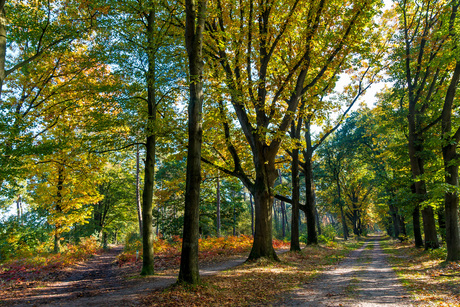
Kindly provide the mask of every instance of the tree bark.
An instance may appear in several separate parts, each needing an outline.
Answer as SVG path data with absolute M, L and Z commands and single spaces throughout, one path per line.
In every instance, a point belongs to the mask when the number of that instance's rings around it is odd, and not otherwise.
M 273 203 L 273 223 L 276 234 L 279 234 L 280 230 L 279 224 L 280 224 L 279 214 L 278 211 L 277 207 L 278 207 L 276 198 Z
M 0 0 L 0 100 L 1 102 L 2 88 L 4 82 L 5 76 L 6 49 L 7 47 L 6 28 L 7 22 L 5 10 L 4 6 L 6 1 L 4 0 Z
M 300 251 L 299 232 L 299 211 L 300 191 L 299 168 L 299 149 L 295 148 L 292 153 L 291 169 L 292 187 L 292 204 L 291 227 L 291 234 L 290 251 Z
M 420 220 L 420 213 L 419 204 L 418 206 L 417 204 L 412 213 L 413 227 L 415 243 L 416 248 L 417 247 L 421 247 L 424 245 L 421 233 Z
M 273 247 L 272 240 L 272 212 L 274 197 L 272 193 L 276 176 L 276 172 L 274 166 L 274 160 L 273 163 L 263 164 L 262 168 L 268 165 L 271 170 L 271 175 L 267 174 L 266 178 L 262 173 L 257 175 L 254 187 L 255 213 L 255 228 L 254 241 L 248 260 L 257 259 L 263 257 L 280 261 Z M 261 167 L 260 162 L 257 166 Z
M 236 211 L 235 202 L 233 205 L 233 236 L 236 236 Z
M 199 221 L 200 189 L 201 179 L 201 154 L 202 132 L 202 111 L 203 93 L 202 89 L 203 83 L 203 65 L 202 50 L 204 25 L 206 17 L 206 0 L 186 0 L 185 5 L 186 19 L 185 38 L 186 46 L 189 62 L 189 71 L 190 77 L 189 92 L 190 94 L 188 112 L 188 132 L 189 136 L 187 161 L 185 203 L 183 237 L 180 268 L 178 282 L 183 283 L 195 284 L 199 283 L 198 255 Z
M 57 215 L 60 215 L 62 212 L 62 199 L 63 195 L 62 194 L 64 186 L 64 170 L 62 165 L 58 165 L 58 173 L 57 190 L 56 199 L 55 210 Z M 55 225 L 54 243 L 54 247 L 53 252 L 56 253 L 60 253 L 61 251 L 61 226 L 60 222 L 56 222 Z
M 307 223 L 307 245 L 318 244 L 317 234 L 315 224 L 316 226 L 315 215 L 315 198 L 313 188 L 312 158 L 313 154 L 313 149 L 311 141 L 310 122 L 306 120 L 305 125 L 306 127 L 305 136 L 307 148 L 303 153 L 304 159 L 305 161 L 303 165 L 305 178 L 306 200 L 305 204 L 302 208 L 305 214 Z
M 281 213 L 281 217 L 282 221 L 281 225 L 282 229 L 282 234 L 283 240 L 286 236 L 286 218 L 287 220 L 285 204 L 282 200 L 280 204 Z
M 442 242 L 445 242 L 446 240 L 446 230 L 445 211 L 445 205 L 439 207 L 436 212 L 438 222 L 439 230 L 441 237 Z
M 400 234 L 399 222 L 398 219 L 397 215 L 397 210 L 393 204 L 389 204 L 390 212 L 390 214 L 392 218 L 393 230 L 392 237 L 394 238 L 398 238 Z
M 319 213 L 315 204 L 315 219 L 317 228 L 317 232 L 320 237 L 321 233 L 322 235 L 321 224 Z M 315 198 L 316 200 L 316 197 Z
M 338 177 L 338 175 L 336 175 L 336 181 L 338 197 L 339 204 L 341 215 L 343 231 L 344 241 L 348 240 L 348 230 L 346 222 L 346 218 L 344 213 L 342 200 L 341 195 L 341 190 L 340 183 Z
M 155 10 L 154 8 L 149 11 L 147 18 L 147 38 L 148 48 L 147 52 L 148 60 L 148 70 L 146 78 L 147 88 L 147 99 L 148 109 L 147 130 L 146 153 L 144 176 L 144 185 L 142 205 L 142 221 L 143 233 L 142 237 L 143 245 L 143 263 L 141 275 L 154 275 L 154 252 L 153 207 L 154 178 L 155 166 L 156 144 L 155 126 L 157 106 L 155 88 L 155 57 L 154 53 L 155 35 L 154 27 L 156 21 Z
M 220 185 L 219 175 L 217 178 L 216 201 L 216 206 L 217 208 L 216 213 L 217 217 L 216 224 L 216 231 L 217 237 L 220 237 L 221 219 L 220 215 L 221 207 Z
M 142 223 L 142 211 L 140 195 L 140 160 L 139 145 L 137 145 L 136 152 L 136 204 L 138 216 L 139 232 L 139 236 L 142 237 L 143 228 Z
M 21 225 L 22 225 L 22 217 L 23 213 L 22 210 L 21 195 L 19 195 L 16 201 L 17 209 L 17 214 L 18 224 Z
M 250 197 L 251 214 L 251 227 L 252 235 L 254 238 L 254 232 L 255 234 L 254 227 L 254 209 L 253 196 L 251 192 L 249 193 Z
M 400 229 L 401 233 L 405 236 L 407 236 L 406 228 L 405 223 L 404 216 L 398 214 L 398 219 L 400 227 Z
M 456 261 L 460 260 L 460 238 L 458 212 L 459 197 L 457 191 L 459 183 L 458 164 L 456 161 L 459 157 L 456 151 L 460 138 L 460 128 L 457 129 L 454 135 L 452 135 L 452 118 L 453 104 L 460 77 L 460 62 L 457 62 L 445 97 L 442 115 L 442 126 L 443 148 L 442 147 L 445 173 L 445 182 L 452 188 L 445 192 L 445 211 L 446 229 L 447 261 Z M 453 25 L 458 5 L 453 5 L 453 10 L 451 18 L 451 30 L 453 34 Z
M 284 201 L 281 200 L 280 203 L 281 218 L 281 222 L 282 238 L 284 239 L 286 235 L 286 221 L 287 217 L 286 214 L 286 210 Z M 282 179 L 281 172 L 282 171 L 278 170 L 278 174 L 280 183 L 278 184 L 282 185 Z

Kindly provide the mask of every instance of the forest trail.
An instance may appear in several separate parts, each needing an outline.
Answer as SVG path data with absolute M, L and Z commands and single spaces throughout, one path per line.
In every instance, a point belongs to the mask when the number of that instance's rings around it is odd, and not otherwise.
M 387 263 L 386 256 L 381 247 L 379 242 L 384 238 L 381 236 L 371 236 L 362 247 L 350 253 L 348 257 L 335 268 L 325 272 L 311 282 L 296 290 L 286 295 L 283 300 L 276 304 L 276 306 L 363 306 L 413 306 L 410 296 L 403 287 L 392 268 Z
M 311 282 L 296 290 L 285 295 L 281 301 L 277 302 L 272 306 L 412 306 L 409 295 L 403 288 L 392 269 L 386 262 L 386 256 L 380 246 L 381 237 L 376 236 L 369 238 L 362 247 L 350 253 L 348 257 L 332 270 L 324 272 Z M 121 251 L 121 247 L 117 247 L 90 260 L 77 266 L 64 281 L 50 283 L 47 287 L 35 289 L 26 292 L 20 297 L 3 299 L 1 302 L 9 306 L 102 306 L 107 305 L 111 307 L 120 306 L 140 306 L 142 295 L 153 290 L 163 289 L 175 283 L 177 279 L 177 270 L 161 272 L 151 277 L 125 279 L 120 273 L 120 269 L 115 265 L 115 257 Z M 243 256 L 239 256 L 234 259 L 201 267 L 199 272 L 202 276 L 213 275 L 241 264 L 247 259 Z
M 139 297 L 147 291 L 152 290 L 163 289 L 177 282 L 178 270 L 172 270 L 157 273 L 153 276 L 147 277 L 139 277 L 128 279 L 124 278 L 119 267 L 115 263 L 117 255 L 122 251 L 122 247 L 116 247 L 76 266 L 70 275 L 62 281 L 50 282 L 47 286 L 42 288 L 28 289 L 19 296 L 0 298 L 0 306 L 70 306 L 74 307 L 83 306 L 137 306 L 141 304 Z M 247 257 L 241 255 L 219 263 L 204 265 L 200 268 L 200 276 L 212 275 L 239 265 L 243 263 Z

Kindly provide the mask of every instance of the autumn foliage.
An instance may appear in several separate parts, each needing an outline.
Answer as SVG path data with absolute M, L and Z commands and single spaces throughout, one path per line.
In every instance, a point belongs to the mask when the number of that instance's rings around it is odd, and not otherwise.
M 83 238 L 79 244 L 66 244 L 63 248 L 63 253 L 54 254 L 46 251 L 39 252 L 34 255 L 25 253 L 20 257 L 6 262 L 0 265 L 0 288 L 6 286 L 17 285 L 25 282 L 42 281 L 46 281 L 55 279 L 61 270 L 74 264 L 89 258 L 100 251 L 99 244 L 93 236 L 87 238 Z
M 253 238 L 249 236 L 242 235 L 240 236 L 219 237 L 221 238 L 210 237 L 203 239 L 199 239 L 199 258 L 200 262 L 211 262 L 227 258 L 231 256 L 249 252 L 252 246 Z M 182 240 L 179 236 L 174 236 L 172 240 L 158 239 L 154 242 L 155 264 L 155 269 L 159 270 L 180 265 L 180 259 Z M 124 252 L 118 256 L 118 265 L 122 266 L 128 263 L 139 263 L 142 256 L 142 242 L 138 239 L 127 242 Z M 275 249 L 288 249 L 290 244 L 276 238 L 273 242 Z

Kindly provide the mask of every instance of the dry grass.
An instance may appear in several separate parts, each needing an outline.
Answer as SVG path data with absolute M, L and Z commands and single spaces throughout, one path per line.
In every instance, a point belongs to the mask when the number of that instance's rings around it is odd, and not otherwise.
M 282 294 L 299 286 L 309 281 L 317 275 L 317 273 L 334 265 L 348 254 L 350 250 L 356 248 L 358 244 L 354 241 L 346 244 L 334 244 L 327 246 L 306 247 L 301 253 L 290 252 L 280 255 L 281 262 L 274 262 L 263 259 L 237 267 L 231 270 L 219 273 L 219 274 L 202 278 L 202 284 L 195 287 L 177 285 L 162 291 L 154 292 L 143 298 L 143 304 L 150 306 L 246 306 L 275 304 Z
M 432 251 L 426 251 L 420 248 L 416 248 L 410 243 L 399 243 L 388 241 L 385 244 L 385 251 L 389 254 L 390 262 L 405 285 L 411 293 L 415 302 L 421 306 L 460 306 L 460 267 L 459 263 L 446 263 L 444 260 L 446 255 L 444 249 L 440 249 Z

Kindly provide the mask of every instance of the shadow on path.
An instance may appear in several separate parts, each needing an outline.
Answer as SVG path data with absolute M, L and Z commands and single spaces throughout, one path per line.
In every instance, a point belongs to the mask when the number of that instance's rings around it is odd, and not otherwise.
M 127 280 L 118 274 L 115 262 L 116 256 L 123 250 L 120 246 L 95 257 L 88 261 L 77 266 L 77 268 L 65 281 L 50 283 L 48 287 L 43 288 L 33 289 L 20 298 L 10 298 L 6 300 L 0 301 L 7 306 L 70 306 L 74 307 L 81 306 L 103 306 L 108 305 L 109 307 L 122 306 L 136 306 L 140 305 L 139 297 L 147 292 L 159 289 L 163 289 L 174 284 L 177 280 L 177 270 L 168 274 L 159 274 L 147 277 L 139 277 Z M 234 259 L 215 264 L 207 265 L 200 267 L 200 275 L 204 276 L 216 274 L 221 271 L 227 270 L 242 264 L 248 258 L 245 256 L 239 256 Z M 288 250 L 281 250 L 277 252 L 285 252 Z
M 317 278 L 311 282 L 285 296 L 285 298 L 276 305 L 279 306 L 413 306 L 409 296 L 397 278 L 396 274 L 388 264 L 384 253 L 380 245 L 381 236 L 371 236 L 361 248 L 351 252 L 347 258 L 343 261 L 334 269 L 324 272 Z

